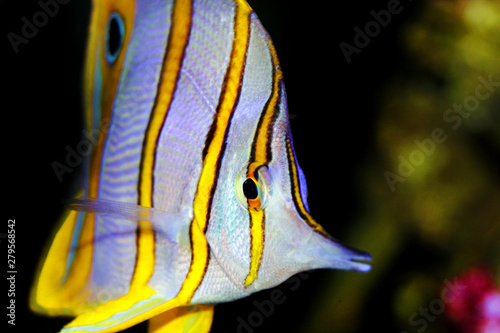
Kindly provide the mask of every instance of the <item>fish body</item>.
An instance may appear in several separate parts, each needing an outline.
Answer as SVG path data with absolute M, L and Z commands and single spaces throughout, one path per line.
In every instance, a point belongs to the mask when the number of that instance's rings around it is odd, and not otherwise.
M 32 309 L 46 314 L 77 316 L 60 332 L 116 332 L 150 319 L 150 332 L 209 332 L 214 304 L 239 299 L 259 290 L 273 287 L 300 271 L 321 268 L 332 268 L 368 271 L 369 265 L 355 260 L 369 261 L 369 254 L 346 247 L 332 238 L 310 215 L 306 200 L 307 190 L 304 176 L 297 162 L 289 125 L 283 76 L 271 39 L 248 4 L 241 0 L 175 0 L 119 1 L 95 0 L 93 4 L 85 71 L 86 124 L 99 138 L 87 163 L 85 180 L 79 198 L 70 203 L 68 212 L 49 249 L 32 292 Z

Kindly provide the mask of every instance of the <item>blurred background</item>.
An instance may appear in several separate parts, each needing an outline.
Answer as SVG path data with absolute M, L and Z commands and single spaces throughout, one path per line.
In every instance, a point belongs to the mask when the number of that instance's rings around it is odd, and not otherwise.
M 310 213 L 335 237 L 373 255 L 372 271 L 365 274 L 341 271 L 316 271 L 299 274 L 276 288 L 283 293 L 280 304 L 270 304 L 270 289 L 245 299 L 217 306 L 212 332 L 373 332 L 470 332 L 500 333 L 500 4 L 496 1 L 372 1 L 342 2 L 327 6 L 321 2 L 249 1 L 274 41 L 284 73 L 293 136 L 298 160 L 308 180 Z M 25 17 L 31 18 L 40 8 L 36 1 L 2 2 L 2 35 L 4 123 L 4 196 L 0 234 L 0 245 L 6 254 L 7 219 L 16 219 L 16 325 L 6 331 L 56 332 L 69 319 L 41 317 L 30 312 L 26 303 L 39 258 L 64 209 L 60 201 L 73 195 L 80 169 L 58 180 L 50 164 L 65 160 L 66 146 L 75 147 L 81 139 L 82 123 L 81 73 L 90 7 L 89 0 L 71 0 L 15 52 L 7 36 L 11 32 L 19 34 Z M 6 308 L 8 285 L 5 279 L 2 304 Z M 145 323 L 126 332 L 147 332 Z M 7 276 L 6 261 L 0 265 Z

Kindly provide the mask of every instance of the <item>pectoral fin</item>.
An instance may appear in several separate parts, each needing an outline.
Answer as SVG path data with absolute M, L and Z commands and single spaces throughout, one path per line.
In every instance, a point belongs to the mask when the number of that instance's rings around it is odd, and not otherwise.
M 51 315 L 66 315 L 75 316 L 93 311 L 96 307 L 123 294 L 112 294 L 113 284 L 128 283 L 128 274 L 119 274 L 121 281 L 106 280 L 107 275 L 98 273 L 114 267 L 128 269 L 128 262 L 124 262 L 122 249 L 127 243 L 130 248 L 136 245 L 135 234 L 140 221 L 146 221 L 162 241 L 179 247 L 180 251 L 189 251 L 190 244 L 188 240 L 179 236 L 187 234 L 182 228 L 188 228 L 185 212 L 169 213 L 157 209 L 144 207 L 128 203 L 85 198 L 69 200 L 70 211 L 56 234 L 37 277 L 31 295 L 31 308 L 35 311 Z M 132 294 L 121 297 L 132 300 L 142 299 L 143 295 Z M 154 269 L 148 260 L 142 260 L 141 265 L 149 271 Z M 114 262 L 115 258 L 121 258 L 121 265 L 107 267 L 105 263 Z M 92 283 L 96 275 L 100 278 L 99 283 Z M 135 253 L 128 251 L 127 256 L 135 256 Z M 108 258 L 107 262 L 101 258 Z M 105 224 L 106 228 L 101 227 Z
M 214 307 L 213 305 L 193 305 L 189 306 L 179 307 L 170 310 L 150 319 L 149 322 L 149 333 L 169 333 L 173 332 L 184 333 L 205 333 L 209 332 L 212 324 Z

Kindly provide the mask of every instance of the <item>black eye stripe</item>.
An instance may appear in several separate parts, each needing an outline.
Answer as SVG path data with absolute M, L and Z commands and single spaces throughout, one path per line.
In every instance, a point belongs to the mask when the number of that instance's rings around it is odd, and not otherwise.
M 243 184 L 243 192 L 246 198 L 252 200 L 252 199 L 256 199 L 258 196 L 258 189 L 257 185 L 252 178 L 247 178 Z

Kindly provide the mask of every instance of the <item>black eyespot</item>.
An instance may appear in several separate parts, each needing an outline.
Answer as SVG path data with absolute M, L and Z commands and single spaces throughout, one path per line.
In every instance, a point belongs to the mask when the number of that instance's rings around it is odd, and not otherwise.
M 124 23 L 122 17 L 117 13 L 113 13 L 110 17 L 108 23 L 106 39 L 106 57 L 109 64 L 113 63 L 119 55 L 124 39 Z
M 243 192 L 246 198 L 249 199 L 256 199 L 258 196 L 258 189 L 256 184 L 253 179 L 249 178 L 248 178 L 244 181 L 243 186 Z

